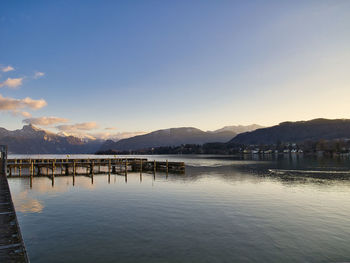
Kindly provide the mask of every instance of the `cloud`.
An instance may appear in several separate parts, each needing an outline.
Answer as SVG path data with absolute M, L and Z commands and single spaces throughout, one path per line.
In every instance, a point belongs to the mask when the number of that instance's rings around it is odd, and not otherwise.
M 56 117 L 51 116 L 53 117 L 44 117 L 32 118 L 24 119 L 23 122 L 24 123 L 36 125 L 41 126 L 47 126 L 59 123 L 64 123 L 68 122 L 68 119 Z
M 81 131 L 81 130 L 86 131 L 95 129 L 99 126 L 95 123 L 97 122 L 86 122 L 84 123 L 79 123 L 71 125 L 62 125 L 56 126 L 57 129 L 64 132 L 68 132 Z
M 27 97 L 23 99 L 18 99 L 6 97 L 3 97 L 0 93 L 0 111 L 19 111 L 20 109 L 27 108 L 35 110 L 39 109 L 46 106 L 47 102 L 43 99 L 35 100 L 28 97 Z
M 3 72 L 7 72 L 15 70 L 12 66 L 5 66 L 7 67 L 2 67 L 1 70 Z
M 29 118 L 32 116 L 29 112 L 23 111 L 19 113 L 24 117 Z
M 106 127 L 105 130 L 116 130 L 118 128 L 116 127 Z
M 0 88 L 3 87 L 16 88 L 22 85 L 22 82 L 23 78 L 6 78 L 8 79 L 3 82 L 0 82 Z
M 22 100 L 24 105 L 29 108 L 36 110 L 41 108 L 47 105 L 47 102 L 43 99 L 38 100 L 34 100 L 28 97 L 27 97 Z
M 27 118 L 31 118 L 32 116 L 29 112 L 23 111 L 15 111 L 17 110 L 10 112 L 15 116 L 21 116 Z
M 34 79 L 37 79 L 42 77 L 46 74 L 45 73 L 41 72 L 35 72 L 34 77 Z

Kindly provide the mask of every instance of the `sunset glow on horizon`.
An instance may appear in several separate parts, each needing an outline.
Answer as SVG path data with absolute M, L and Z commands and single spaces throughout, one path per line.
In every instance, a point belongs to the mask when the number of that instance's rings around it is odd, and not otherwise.
M 214 130 L 230 125 L 244 125 L 255 124 L 270 126 L 281 122 L 326 118 L 333 119 L 350 118 L 350 1 L 175 1 L 73 1 L 6 1 L 0 3 L 0 119 L 0 127 L 13 130 L 29 124 L 58 133 L 75 135 L 88 134 L 104 139 L 116 135 L 123 137 L 173 127 L 194 127 L 204 130 Z

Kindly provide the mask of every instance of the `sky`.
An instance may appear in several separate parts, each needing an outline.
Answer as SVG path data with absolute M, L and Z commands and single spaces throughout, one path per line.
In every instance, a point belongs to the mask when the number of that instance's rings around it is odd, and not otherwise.
M 96 137 L 126 136 L 165 128 L 190 126 L 206 130 L 214 130 L 229 125 L 246 125 L 254 123 L 266 126 L 274 125 L 284 121 L 308 120 L 315 118 L 350 118 L 350 1 L 276 1 L 214 1 L 210 0 L 148 1 L 30 1 L 4 0 L 0 3 L 0 126 L 11 130 L 20 128 L 25 124 L 31 123 L 39 127 L 64 134 L 89 134 Z

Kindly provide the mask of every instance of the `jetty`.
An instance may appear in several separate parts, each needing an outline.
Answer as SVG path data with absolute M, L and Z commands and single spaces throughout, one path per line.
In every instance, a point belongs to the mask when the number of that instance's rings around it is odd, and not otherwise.
M 185 166 L 184 162 L 155 161 L 156 160 L 150 161 L 145 158 L 70 158 L 68 157 L 64 159 L 47 159 L 37 158 L 31 159 L 27 158 L 15 159 L 7 159 L 7 175 L 10 177 L 18 177 L 25 176 L 29 177 L 44 176 L 48 176 L 52 177 L 56 176 L 81 175 L 106 174 L 126 174 L 129 172 L 150 172 L 154 173 L 158 171 L 169 173 L 185 173 Z
M 19 226 L 8 183 L 6 175 L 6 169 L 7 147 L 0 145 L 0 262 L 29 262 L 23 240 Z

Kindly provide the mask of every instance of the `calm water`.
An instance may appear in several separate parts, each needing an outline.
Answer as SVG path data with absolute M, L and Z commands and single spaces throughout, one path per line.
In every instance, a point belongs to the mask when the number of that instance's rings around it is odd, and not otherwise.
M 202 156 L 153 156 L 149 159 L 184 160 L 188 165 L 185 175 L 146 174 L 132 173 L 126 177 L 119 175 L 112 175 L 108 183 L 108 175 L 95 175 L 93 182 L 90 177 L 76 176 L 74 187 L 72 177 L 56 177 L 54 188 L 49 177 L 34 178 L 33 188 L 30 189 L 28 178 L 9 178 L 10 185 L 20 224 L 31 262 L 339 262 L 350 261 L 350 180 L 328 180 L 299 176 L 290 178 L 286 177 L 265 176 L 265 171 L 270 168 L 291 169 L 350 170 L 349 161 L 299 158 L 283 158 L 279 160 L 236 160 L 226 157 Z

